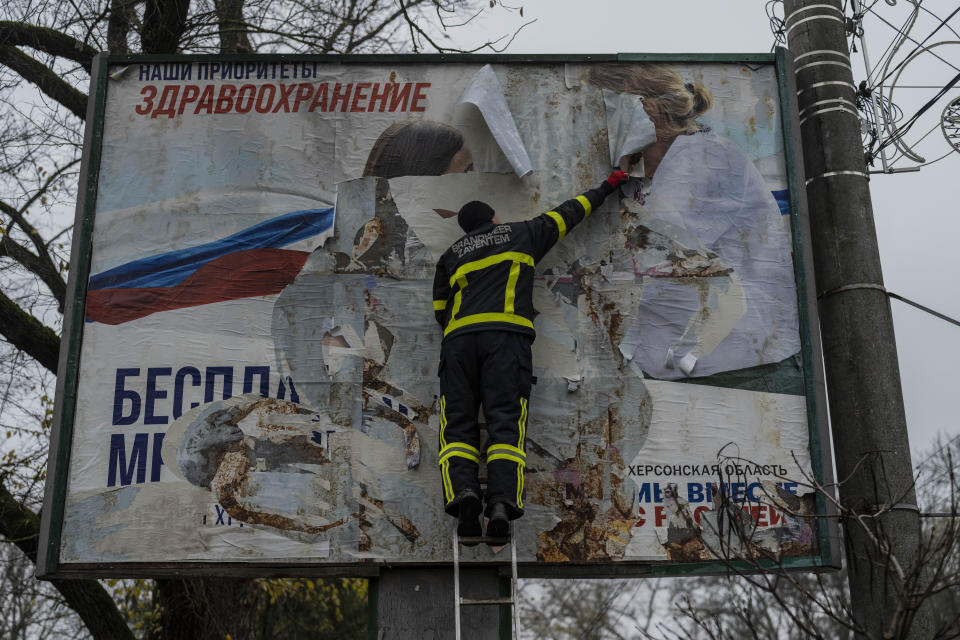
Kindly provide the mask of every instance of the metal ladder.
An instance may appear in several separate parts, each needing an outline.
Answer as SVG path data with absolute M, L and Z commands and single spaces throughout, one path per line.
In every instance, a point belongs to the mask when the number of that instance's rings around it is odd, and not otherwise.
M 508 538 L 495 538 L 483 536 L 477 537 L 460 537 L 454 528 L 453 539 L 453 548 L 455 595 L 455 640 L 462 640 L 461 631 L 461 606 L 477 606 L 488 605 L 511 606 L 513 614 L 512 635 L 513 640 L 518 640 L 520 622 L 519 617 L 517 589 L 518 585 L 518 579 L 516 545 L 513 540 L 514 527 L 511 522 Z M 492 543 L 493 546 L 504 546 L 509 545 L 511 550 L 511 595 L 507 597 L 483 598 L 477 599 L 461 597 L 460 592 L 459 566 L 460 546 L 467 543 L 472 544 Z

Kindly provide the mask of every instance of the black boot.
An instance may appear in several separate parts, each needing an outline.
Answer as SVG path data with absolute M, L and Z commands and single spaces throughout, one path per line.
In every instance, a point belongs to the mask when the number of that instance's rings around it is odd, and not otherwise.
M 481 501 L 478 495 L 471 491 L 465 491 L 460 499 L 458 507 L 458 520 L 457 533 L 459 537 L 480 537 L 482 534 L 482 528 L 480 522 L 480 516 L 482 509 Z M 467 546 L 475 546 L 475 543 L 463 543 Z
M 489 507 L 489 519 L 487 526 L 486 536 L 490 538 L 508 538 L 509 534 L 509 519 L 505 505 L 498 502 Z

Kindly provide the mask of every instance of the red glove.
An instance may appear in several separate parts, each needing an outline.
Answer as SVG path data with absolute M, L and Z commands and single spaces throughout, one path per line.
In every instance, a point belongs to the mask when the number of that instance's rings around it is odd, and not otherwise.
M 617 188 L 620 184 L 628 179 L 628 175 L 625 171 L 615 170 L 609 176 L 605 181 L 613 188 Z

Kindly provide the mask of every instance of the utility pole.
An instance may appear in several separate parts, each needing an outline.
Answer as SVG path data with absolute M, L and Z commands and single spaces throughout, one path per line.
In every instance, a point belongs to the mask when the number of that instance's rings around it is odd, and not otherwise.
M 856 93 L 846 43 L 846 21 L 839 0 L 785 0 L 785 30 L 794 60 L 823 349 L 840 503 L 861 518 L 842 520 L 854 621 L 868 638 L 929 638 L 932 632 L 928 606 L 917 610 L 908 593 L 916 587 L 908 582 L 917 578 L 921 536 L 890 305 L 883 282 L 855 97 Z M 882 541 L 879 545 L 870 539 L 874 535 Z

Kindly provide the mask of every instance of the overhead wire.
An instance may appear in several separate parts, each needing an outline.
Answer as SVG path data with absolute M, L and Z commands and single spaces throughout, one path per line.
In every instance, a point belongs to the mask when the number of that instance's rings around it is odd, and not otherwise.
M 898 89 L 940 89 L 942 85 L 901 85 L 899 84 L 895 87 Z
M 931 165 L 944 159 L 954 153 L 956 150 L 951 146 L 946 152 L 935 158 L 926 161 L 921 164 L 913 164 L 911 168 L 918 170 L 923 167 Z M 925 134 L 912 143 L 915 145 L 932 133 L 942 126 L 938 123 Z M 902 154 L 898 154 L 888 161 L 888 166 L 891 167 L 901 160 L 906 157 Z
M 960 326 L 960 321 L 945 314 L 936 311 L 930 308 L 920 304 L 912 300 L 893 292 L 887 291 L 887 295 L 892 298 L 899 300 L 905 303 L 940 319 L 955 325 Z
M 882 61 L 887 58 L 891 51 L 899 42 L 899 38 L 894 38 L 887 46 L 877 60 L 877 64 L 869 73 L 867 79 L 867 83 L 872 83 L 874 73 L 879 72 L 882 67 Z M 912 15 L 906 19 L 903 26 L 899 28 L 882 18 L 886 24 L 892 28 L 902 37 L 909 33 L 908 25 L 911 21 Z M 877 2 L 875 2 L 868 7 L 865 7 L 859 14 L 855 15 L 854 19 L 861 23 L 863 18 L 867 12 L 872 12 L 875 16 L 880 17 L 877 13 L 872 11 L 873 7 Z M 880 84 L 879 82 L 870 86 L 876 86 Z
M 899 36 L 893 40 L 893 47 L 882 65 L 882 76 L 886 78 L 887 72 L 901 48 L 909 40 L 916 42 L 909 36 L 916 24 L 920 11 L 921 0 L 909 0 L 914 8 L 910 13 L 904 27 L 899 30 Z M 886 138 L 874 152 L 882 152 L 887 144 L 894 144 L 897 150 L 914 161 L 923 163 L 924 159 L 912 150 L 909 145 L 901 144 L 898 128 L 892 122 L 884 120 L 883 131 Z M 884 95 L 883 78 L 875 85 L 879 88 L 880 96 Z M 893 95 L 894 87 L 890 87 L 886 97 L 889 102 L 893 102 Z M 897 72 L 897 79 L 899 79 L 900 72 Z M 874 11 L 874 15 L 880 16 Z
M 870 12 L 882 22 L 895 31 L 908 39 L 912 42 L 916 44 L 918 41 L 909 36 L 909 32 L 905 33 L 902 29 L 897 27 L 875 11 L 873 10 L 871 5 L 866 11 Z M 954 64 L 937 54 L 930 52 L 931 55 L 943 62 L 955 70 L 960 71 L 960 67 L 955 66 Z
M 860 10 L 854 5 L 852 41 L 858 36 L 863 39 L 862 21 L 864 16 L 869 12 L 900 35 L 889 43 L 880 58 L 887 61 L 868 71 L 868 80 L 861 84 L 858 102 L 863 118 L 870 125 L 864 135 L 870 134 L 870 140 L 864 140 L 864 148 L 869 163 L 888 146 L 894 145 L 900 153 L 891 160 L 891 164 L 907 158 L 924 166 L 937 162 L 950 155 L 954 148 L 930 161 L 917 154 L 903 139 L 924 113 L 934 106 L 956 82 L 956 78 L 943 87 L 930 86 L 941 89 L 934 98 L 925 104 L 901 127 L 893 126 L 902 118 L 902 112 L 892 101 L 892 92 L 897 86 L 891 86 L 889 95 L 884 95 L 883 84 L 894 74 L 898 80 L 904 67 L 922 53 L 928 53 L 960 73 L 960 68 L 930 49 L 945 43 L 939 42 L 926 47 L 927 42 L 945 26 L 951 33 L 958 33 L 947 23 L 960 12 L 960 5 L 943 19 L 922 4 L 922 0 L 913 3 L 914 7 L 903 26 L 899 28 L 874 10 L 877 0 L 867 6 L 862 4 Z M 920 42 L 909 35 L 915 26 L 917 16 L 921 10 L 939 20 L 938 24 Z M 912 51 L 890 70 L 892 58 L 903 43 L 909 40 L 915 45 Z M 879 117 L 883 120 L 882 125 L 867 106 L 871 100 L 880 111 Z M 875 73 L 881 73 L 882 77 L 872 85 L 869 84 Z M 881 127 L 886 134 L 885 139 L 877 146 Z M 917 140 L 913 145 L 926 138 L 936 127 Z
M 888 115 L 883 109 L 882 101 L 877 102 L 867 80 L 862 80 L 855 93 L 855 102 L 857 110 L 862 114 L 862 118 L 869 126 L 861 128 L 861 143 L 863 147 L 866 162 L 872 167 L 874 159 L 873 150 L 879 139 L 881 118 L 877 113 L 878 105 L 884 118 Z M 863 52 L 865 69 L 868 79 L 872 74 L 867 54 L 867 47 L 864 29 L 862 25 L 865 9 L 861 9 L 863 3 L 852 0 L 851 5 L 851 16 L 847 22 L 847 30 L 850 35 L 850 42 L 847 50 L 852 53 L 857 52 L 856 41 L 860 40 Z M 846 17 L 846 1 L 843 12 Z M 884 169 L 888 165 L 884 157 Z M 884 54 L 890 49 L 891 43 Z
M 925 7 L 926 6 L 921 6 L 921 9 L 935 18 L 939 20 L 939 16 Z M 960 38 L 960 33 L 959 33 L 948 25 L 946 25 L 948 29 L 952 32 L 955 37 Z
M 940 123 L 938 122 L 925 133 L 914 141 L 913 142 L 914 145 L 918 144 L 921 142 L 932 133 L 940 128 Z
M 895 133 L 890 136 L 878 147 L 877 152 L 892 144 L 897 144 L 904 136 L 922 115 L 931 108 L 949 91 L 960 81 L 960 73 L 953 77 L 934 97 L 929 100 L 900 127 L 896 129 Z
M 778 45 L 786 45 L 785 24 L 785 20 L 776 14 L 776 9 L 777 5 L 782 4 L 782 0 L 768 0 L 765 4 L 765 10 L 774 39 L 774 48 Z
M 915 53 L 926 44 L 927 41 L 960 11 L 960 4 L 957 8 L 932 31 L 920 42 L 916 46 L 898 65 L 883 77 L 877 84 L 881 84 L 886 81 L 889 77 L 904 65 L 911 57 Z M 956 70 L 960 71 L 957 67 L 952 67 Z M 919 2 L 916 8 L 920 8 Z
M 897 33 L 899 37 L 893 38 L 884 50 L 880 57 L 877 59 L 877 63 L 868 76 L 867 81 L 873 84 L 874 78 L 874 74 L 879 72 L 884 66 L 883 61 L 888 60 L 896 51 L 911 31 L 918 12 L 916 10 L 910 13 L 904 22 L 902 26 L 898 27 L 872 9 L 877 3 L 875 2 L 868 7 L 865 7 L 859 14 L 859 20 L 861 24 L 867 13 L 871 13 L 878 18 Z M 875 86 L 880 83 L 874 83 Z
M 912 1 L 914 8 L 907 20 L 905 27 L 897 30 L 900 37 L 894 39 L 892 52 L 885 54 L 886 62 L 882 65 L 883 71 L 882 79 L 874 85 L 880 88 L 880 96 L 884 96 L 883 83 L 893 75 L 894 79 L 885 97 L 888 102 L 892 103 L 894 89 L 905 67 L 923 53 L 929 53 L 949 66 L 960 72 L 958 68 L 937 54 L 932 52 L 933 48 L 951 42 L 945 41 L 929 45 L 925 44 L 956 12 L 949 16 L 920 43 L 909 35 L 915 25 L 922 3 Z M 926 159 L 918 154 L 915 150 L 902 139 L 918 120 L 920 116 L 928 110 L 957 82 L 956 78 L 946 86 L 930 101 L 924 105 L 901 127 L 894 126 L 893 122 L 886 120 L 882 125 L 887 138 L 878 147 L 874 148 L 875 141 L 871 141 L 867 157 L 873 157 L 891 144 L 905 157 L 917 163 L 925 163 Z M 899 49 L 908 40 L 918 45 L 890 71 L 890 67 Z M 874 11 L 870 6 L 869 10 L 879 19 L 889 26 L 895 28 L 890 22 Z

